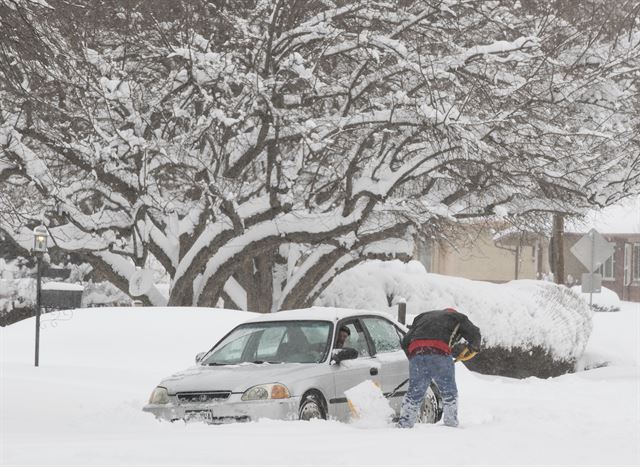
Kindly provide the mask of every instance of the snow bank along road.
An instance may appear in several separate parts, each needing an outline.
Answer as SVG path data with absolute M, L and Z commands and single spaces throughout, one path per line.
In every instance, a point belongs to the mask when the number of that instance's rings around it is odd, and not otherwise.
M 248 317 L 244 313 L 219 310 L 176 309 L 105 309 L 77 310 L 53 322 L 47 315 L 43 324 L 40 369 L 33 368 L 33 319 L 0 330 L 0 465 L 128 465 L 193 465 L 197 464 L 294 465 L 640 465 L 640 304 L 625 303 L 620 313 L 596 313 L 593 333 L 583 363 L 587 368 L 608 361 L 608 366 L 547 380 L 534 379 L 518 380 L 478 375 L 457 366 L 462 428 L 453 429 L 437 424 L 403 431 L 390 427 L 367 428 L 329 421 L 303 422 L 260 421 L 256 423 L 219 426 L 158 422 L 140 410 L 159 378 L 191 365 L 196 352 L 209 348 L 228 329 Z

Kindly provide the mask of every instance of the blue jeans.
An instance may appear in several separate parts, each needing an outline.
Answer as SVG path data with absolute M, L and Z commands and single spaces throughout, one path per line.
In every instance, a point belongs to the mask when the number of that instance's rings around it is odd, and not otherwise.
M 455 379 L 455 373 L 454 362 L 451 356 L 445 355 L 416 355 L 410 359 L 410 376 L 409 387 L 403 401 L 398 427 L 411 428 L 416 422 L 428 388 L 432 380 L 438 385 L 443 401 L 443 420 L 445 425 L 458 426 L 457 409 L 457 389 Z

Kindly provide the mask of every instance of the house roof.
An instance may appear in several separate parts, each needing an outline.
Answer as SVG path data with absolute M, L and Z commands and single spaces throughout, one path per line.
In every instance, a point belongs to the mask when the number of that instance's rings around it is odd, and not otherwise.
M 512 226 L 505 229 L 497 231 L 493 236 L 492 239 L 495 243 L 501 244 L 506 246 L 525 245 L 535 245 L 542 235 L 535 232 L 525 231 Z
M 565 231 L 569 233 L 585 233 L 594 228 L 602 234 L 640 234 L 640 195 L 626 200 L 619 204 L 610 206 L 598 211 L 594 210 L 586 214 L 585 219 L 568 221 L 565 227 Z

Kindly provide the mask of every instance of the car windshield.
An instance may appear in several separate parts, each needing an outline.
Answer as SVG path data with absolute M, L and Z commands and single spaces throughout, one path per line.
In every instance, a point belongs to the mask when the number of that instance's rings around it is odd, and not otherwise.
M 323 321 L 280 321 L 282 322 L 250 323 L 240 325 L 215 346 L 215 347 L 202 361 L 202 365 L 230 365 L 248 362 L 257 363 L 319 363 L 325 360 L 329 349 L 332 323 Z

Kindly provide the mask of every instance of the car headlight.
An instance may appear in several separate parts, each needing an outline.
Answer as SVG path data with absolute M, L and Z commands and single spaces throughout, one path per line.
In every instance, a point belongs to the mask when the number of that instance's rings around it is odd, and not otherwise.
M 156 387 L 151 394 L 149 400 L 149 404 L 167 404 L 170 402 L 168 392 L 166 388 L 162 387 Z
M 278 383 L 274 383 L 272 384 L 268 384 L 258 385 L 250 388 L 244 392 L 241 398 L 242 401 L 264 400 L 273 399 L 285 399 L 291 397 L 287 387 Z

